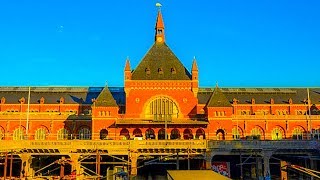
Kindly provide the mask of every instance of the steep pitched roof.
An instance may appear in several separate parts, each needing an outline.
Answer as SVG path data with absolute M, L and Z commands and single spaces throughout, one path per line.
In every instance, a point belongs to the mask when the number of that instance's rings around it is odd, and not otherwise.
M 99 95 L 96 100 L 95 106 L 114 107 L 118 106 L 117 105 L 116 102 L 111 93 L 108 87 L 104 87 L 104 88 Z
M 209 101 L 207 107 L 230 107 L 232 106 L 228 100 L 219 87 L 216 87 L 213 92 Z
M 189 72 L 166 44 L 167 43 L 157 43 L 156 41 L 146 54 L 132 74 L 132 80 L 190 80 L 191 76 Z

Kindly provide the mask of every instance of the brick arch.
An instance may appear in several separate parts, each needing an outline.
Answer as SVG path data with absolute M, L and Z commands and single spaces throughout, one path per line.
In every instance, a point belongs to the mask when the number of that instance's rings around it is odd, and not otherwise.
M 223 128 L 218 128 L 216 131 L 216 136 L 217 140 L 225 140 L 226 138 L 226 130 Z
M 291 133 L 291 138 L 294 139 L 300 140 L 309 138 L 307 137 L 307 133 L 306 129 L 302 126 L 301 125 L 297 125 L 293 127 L 290 133 Z M 297 128 L 300 132 L 297 134 L 296 134 L 297 132 Z M 289 139 L 289 136 L 288 137 Z
M 34 139 L 37 140 L 45 140 L 50 131 L 49 130 L 46 126 L 42 125 L 38 126 L 36 126 L 38 127 L 34 129 Z M 42 130 L 42 129 L 45 131 L 44 133 Z
M 166 98 L 171 101 L 172 101 L 175 106 L 176 106 L 178 113 L 177 112 L 178 118 L 184 117 L 183 116 L 182 112 L 181 114 L 181 109 L 179 104 L 173 97 L 163 94 L 158 94 L 154 96 L 153 96 L 150 98 L 144 103 L 142 111 L 140 115 L 141 118 L 151 118 L 147 116 L 150 114 L 147 114 L 148 110 L 147 108 L 148 108 L 151 103 L 152 102 L 157 99 L 161 97 L 162 98 Z

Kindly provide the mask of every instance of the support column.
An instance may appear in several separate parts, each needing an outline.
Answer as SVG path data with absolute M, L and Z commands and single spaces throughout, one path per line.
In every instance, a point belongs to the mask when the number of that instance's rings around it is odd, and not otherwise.
M 262 158 L 261 157 L 257 157 L 256 161 L 257 167 L 257 176 L 259 180 L 263 180 L 264 179 L 263 176 L 262 162 Z
M 65 162 L 66 160 L 64 156 L 62 156 L 60 162 L 60 178 L 63 178 L 65 173 Z
M 177 151 L 176 156 L 176 169 L 179 170 L 179 155 Z
M 286 166 L 288 163 L 285 161 L 280 161 L 280 166 L 281 176 L 281 180 L 288 180 L 288 175 L 286 171 L 282 170 L 284 166 Z
M 270 165 L 269 161 L 271 156 L 272 156 L 272 152 L 263 152 L 263 156 L 264 170 L 264 175 L 265 179 L 270 179 L 271 175 L 270 170 Z
M 79 180 L 82 178 L 82 174 L 83 174 L 82 170 L 80 166 L 79 160 L 80 156 L 80 154 L 78 154 L 74 153 L 76 154 L 71 154 L 69 155 L 71 160 L 71 164 L 72 172 L 76 172 L 71 174 L 75 174 L 76 175 L 76 179 Z
M 130 175 L 136 176 L 137 174 L 137 165 L 138 153 L 134 152 L 130 152 L 129 156 L 131 164 L 131 168 Z
M 34 176 L 33 171 L 34 170 L 30 167 L 32 160 L 31 156 L 32 155 L 24 153 L 26 154 L 23 154 L 19 155 L 21 159 L 22 162 L 21 166 L 21 170 L 20 177 L 30 177 Z
M 212 170 L 212 161 L 211 163 L 212 159 L 213 156 L 211 152 L 207 152 L 206 154 L 205 152 L 205 160 L 204 158 L 205 162 L 205 169 L 208 170 Z

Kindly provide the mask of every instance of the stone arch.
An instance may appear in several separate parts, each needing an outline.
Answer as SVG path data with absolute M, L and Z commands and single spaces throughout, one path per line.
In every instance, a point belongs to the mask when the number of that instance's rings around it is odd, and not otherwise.
M 139 128 L 135 128 L 137 129 L 134 129 L 133 134 L 134 137 L 144 137 L 142 136 L 142 132 Z
M 173 98 L 169 96 L 165 95 L 158 95 L 152 97 L 148 99 L 144 105 L 143 110 L 141 117 L 147 118 L 148 119 L 152 119 L 158 121 L 166 121 L 164 120 L 171 121 L 172 119 L 176 119 L 182 116 L 181 114 L 179 105 L 177 101 Z
M 259 126 L 255 126 L 251 129 L 250 134 L 250 138 L 254 139 L 265 140 L 265 133 L 263 128 Z
M 273 128 L 271 132 L 271 139 L 274 140 L 280 140 L 285 139 L 285 133 L 284 129 L 280 126 L 277 126 Z
M 129 140 L 130 138 L 130 134 L 128 130 L 129 129 L 124 128 L 122 130 L 121 128 L 120 135 L 121 136 L 125 137 L 124 138 L 124 139 Z
M 307 131 L 301 126 L 295 126 L 292 131 L 292 139 L 298 140 L 302 140 L 307 138 Z
M 191 129 L 188 128 L 184 130 L 183 133 L 183 139 L 193 139 L 193 134 Z
M 196 134 L 195 138 L 198 139 L 205 139 L 205 131 L 201 128 L 200 128 L 196 130 Z
M 177 128 L 173 128 L 175 129 L 172 129 L 170 136 L 170 139 L 180 139 L 181 137 L 180 132 Z
M 155 133 L 153 129 L 150 128 L 146 130 L 145 134 L 145 138 L 148 139 L 155 139 Z
M 101 129 L 100 132 L 100 139 L 103 140 L 108 139 L 108 130 L 106 129 Z
M 87 126 L 81 126 L 78 131 L 78 139 L 84 140 L 88 140 L 91 139 L 91 131 L 89 127 Z
M 221 129 L 221 128 L 216 131 L 217 140 L 225 140 L 225 134 L 226 134 L 224 129 Z
M 49 134 L 49 130 L 46 126 L 42 125 L 40 126 L 35 130 L 34 139 L 37 140 L 46 140 L 47 135 Z

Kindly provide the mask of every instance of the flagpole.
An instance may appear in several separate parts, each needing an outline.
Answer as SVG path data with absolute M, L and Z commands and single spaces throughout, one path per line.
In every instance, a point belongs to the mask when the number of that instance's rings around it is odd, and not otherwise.
M 26 132 L 26 136 L 28 140 L 28 136 L 29 124 L 29 119 L 30 105 L 31 90 L 31 88 L 29 85 L 28 92 L 28 100 L 27 113 L 27 117 Z

